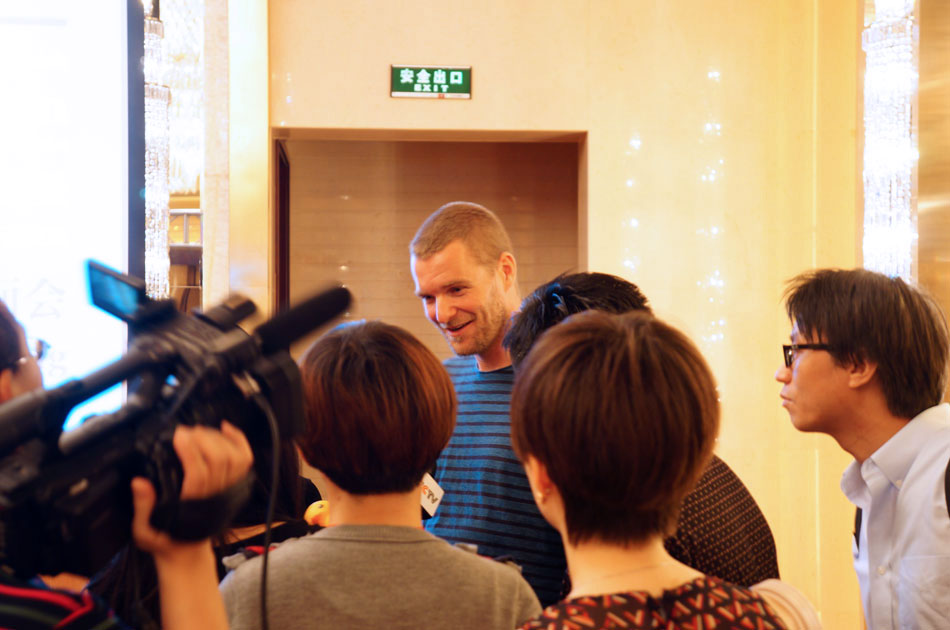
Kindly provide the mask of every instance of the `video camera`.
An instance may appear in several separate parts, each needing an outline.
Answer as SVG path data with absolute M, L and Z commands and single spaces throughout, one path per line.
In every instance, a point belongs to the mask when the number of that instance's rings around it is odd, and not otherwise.
M 270 443 L 275 422 L 280 436 L 297 436 L 303 428 L 303 402 L 299 370 L 287 351 L 290 344 L 345 311 L 352 298 L 347 288 L 335 287 L 284 311 L 247 334 L 236 325 L 257 310 L 251 301 L 237 295 L 204 313 L 180 314 L 171 300 L 149 300 L 143 282 L 89 260 L 88 273 L 91 303 L 129 323 L 131 345 L 121 359 L 83 378 L 69 381 L 55 389 L 31 391 L 0 406 L 0 562 L 21 577 L 68 572 L 91 576 L 129 541 L 132 510 L 129 482 L 133 476 L 146 476 L 156 488 L 157 501 L 151 524 L 181 540 L 199 540 L 222 531 L 247 497 L 247 488 L 203 501 L 179 501 L 182 471 L 170 441 L 177 424 L 218 426 L 223 418 L 240 428 L 253 444 Z M 62 427 L 68 413 L 76 405 L 124 381 L 129 389 L 126 404 L 113 413 L 89 417 L 78 428 L 64 433 Z

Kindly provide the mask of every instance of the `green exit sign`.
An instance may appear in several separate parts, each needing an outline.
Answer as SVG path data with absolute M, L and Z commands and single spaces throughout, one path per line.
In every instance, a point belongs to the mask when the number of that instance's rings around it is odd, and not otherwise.
M 447 66 L 415 66 L 391 65 L 391 97 L 471 99 L 471 67 Z

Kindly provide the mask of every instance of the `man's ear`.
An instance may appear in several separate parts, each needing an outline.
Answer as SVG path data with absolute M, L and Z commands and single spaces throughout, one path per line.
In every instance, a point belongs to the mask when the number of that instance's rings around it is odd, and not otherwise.
M 864 359 L 859 359 L 850 364 L 847 368 L 849 376 L 848 384 L 853 390 L 864 386 L 872 380 L 876 373 L 877 367 L 877 363 Z
M 517 263 L 513 255 L 509 252 L 504 252 L 499 256 L 498 268 L 502 276 L 504 289 L 507 290 L 513 286 L 516 280 Z

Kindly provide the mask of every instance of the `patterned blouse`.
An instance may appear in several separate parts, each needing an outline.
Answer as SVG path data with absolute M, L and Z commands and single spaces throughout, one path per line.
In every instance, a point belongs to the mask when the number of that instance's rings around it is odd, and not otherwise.
M 610 628 L 665 630 L 702 630 L 714 628 L 718 630 L 784 630 L 786 626 L 761 597 L 748 589 L 705 575 L 673 589 L 667 590 L 659 598 L 641 591 L 574 598 L 546 608 L 540 616 L 523 625 L 521 630 L 598 630 Z

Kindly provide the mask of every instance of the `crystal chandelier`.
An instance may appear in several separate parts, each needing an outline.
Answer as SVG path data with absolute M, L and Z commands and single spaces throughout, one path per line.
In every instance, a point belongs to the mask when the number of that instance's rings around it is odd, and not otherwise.
M 170 89 L 162 84 L 165 62 L 162 45 L 164 27 L 158 16 L 157 6 L 153 9 L 151 2 L 146 1 L 144 69 L 145 87 L 145 260 L 146 290 L 149 296 L 155 298 L 166 298 L 169 294 L 169 269 L 170 265 L 168 239 L 169 221 L 169 113 Z
M 169 170 L 169 191 L 171 195 L 199 195 L 200 179 L 204 164 L 204 78 L 202 54 L 203 46 L 205 4 L 203 0 L 162 0 L 163 21 L 166 27 L 164 42 L 166 56 L 165 83 L 174 93 L 169 112 L 170 145 Z
M 863 243 L 864 267 L 911 281 L 917 241 L 916 208 L 916 167 L 918 156 L 915 114 L 918 82 L 918 32 L 913 13 L 914 0 L 875 0 L 875 20 L 869 24 L 862 34 L 862 47 L 866 54 L 864 97 L 865 144 L 864 149 L 864 234 Z

